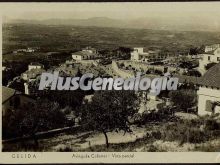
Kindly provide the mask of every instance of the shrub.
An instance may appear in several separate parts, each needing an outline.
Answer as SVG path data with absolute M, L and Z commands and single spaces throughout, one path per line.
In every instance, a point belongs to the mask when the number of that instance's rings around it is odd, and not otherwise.
M 197 102 L 196 97 L 197 99 L 196 91 L 194 90 L 182 90 L 184 89 L 176 91 L 171 91 L 169 94 L 169 98 L 170 96 L 171 100 L 178 109 L 182 110 L 187 111 L 187 109 L 192 107 L 196 105 Z
M 160 140 L 162 136 L 160 131 L 154 131 L 156 132 L 152 132 L 152 137 L 154 137 L 156 139 Z
M 205 129 L 208 130 L 216 130 L 220 129 L 220 124 L 216 122 L 216 120 L 210 118 L 210 119 L 205 120 Z
M 153 145 L 150 145 L 148 151 L 149 152 L 157 152 L 158 150 L 158 148 Z
M 208 138 L 203 131 L 202 131 L 198 129 L 194 129 L 190 128 L 188 133 L 189 134 L 184 136 L 188 139 L 184 140 L 183 141 L 183 142 L 196 143 L 200 143 L 205 141 L 209 139 Z
M 179 122 L 166 125 L 164 127 L 162 135 L 162 139 L 168 141 L 175 141 L 175 140 L 180 142 L 180 144 L 187 143 L 185 142 L 194 143 L 201 143 L 207 140 L 208 140 L 209 136 L 205 131 L 200 130 L 200 127 L 201 125 L 199 121 L 193 120 L 195 121 L 179 121 Z

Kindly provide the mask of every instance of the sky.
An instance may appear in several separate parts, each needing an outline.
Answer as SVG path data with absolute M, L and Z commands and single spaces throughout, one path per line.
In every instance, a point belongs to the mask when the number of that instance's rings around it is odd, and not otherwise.
M 143 18 L 148 17 L 166 19 L 170 18 L 179 19 L 187 19 L 191 18 L 203 21 L 208 21 L 213 20 L 216 24 L 220 24 L 220 2 L 170 2 L 142 3 L 137 3 L 25 3 L 0 3 L 0 11 L 4 18 L 11 19 L 28 19 L 33 20 L 56 19 L 85 19 L 93 17 L 106 17 L 116 19 L 123 19 L 125 20 Z

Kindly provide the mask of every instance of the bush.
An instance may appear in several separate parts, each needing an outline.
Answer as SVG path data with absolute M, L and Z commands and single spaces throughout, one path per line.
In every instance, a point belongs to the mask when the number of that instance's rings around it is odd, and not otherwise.
M 187 73 L 183 74 L 189 76 L 201 77 L 201 73 L 199 71 L 195 70 L 191 69 L 193 70 L 189 70 Z
M 183 142 L 184 144 L 184 142 L 195 143 L 200 143 L 205 141 L 209 139 L 208 138 L 203 131 L 202 131 L 198 129 L 194 129 L 190 128 L 188 134 L 189 135 L 185 135 L 186 139 L 184 137 Z
M 162 136 L 161 132 L 160 131 L 156 131 L 151 133 L 152 134 L 152 138 L 153 137 L 156 139 L 160 140 Z
M 217 120 L 212 119 L 209 119 L 205 120 L 205 129 L 208 130 L 216 130 L 220 129 L 220 124 L 215 121 Z
M 199 120 L 193 120 L 191 121 L 179 121 L 179 122 L 166 125 L 163 130 L 164 130 L 162 134 L 162 139 L 166 141 L 175 141 L 175 140 L 180 142 L 180 144 L 187 143 L 201 143 L 207 140 L 208 140 L 209 136 L 206 132 L 201 130 L 200 127 L 201 125 Z
M 149 152 L 157 152 L 158 150 L 158 148 L 153 145 L 150 145 L 148 151 Z
M 154 72 L 154 73 L 158 75 L 162 75 L 164 73 L 161 71 L 156 69 Z
M 182 90 L 175 91 L 171 91 L 169 94 L 169 96 L 171 100 L 178 109 L 185 111 L 187 111 L 187 109 L 192 107 L 196 105 L 197 103 L 197 95 L 195 90 L 191 90 L 181 89 Z

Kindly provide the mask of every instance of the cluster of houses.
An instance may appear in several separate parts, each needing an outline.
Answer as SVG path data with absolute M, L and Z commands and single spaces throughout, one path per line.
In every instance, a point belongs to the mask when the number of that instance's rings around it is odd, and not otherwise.
M 198 92 L 197 90 L 198 100 L 198 114 L 201 115 L 210 115 L 214 113 L 220 113 L 220 44 L 213 44 L 215 45 L 206 46 L 205 48 L 205 52 L 196 56 L 199 57 L 199 65 L 198 69 L 203 75 L 204 76 L 198 78 L 190 76 L 184 76 L 178 75 L 180 83 L 191 83 L 199 87 Z M 165 56 L 161 56 L 158 51 L 144 51 L 144 47 L 137 47 L 139 48 L 134 48 L 132 52 L 131 53 L 131 61 L 140 62 L 148 62 L 153 60 L 158 61 L 156 60 L 161 60 L 161 61 L 169 57 Z M 205 67 L 211 63 L 216 63 L 216 65 L 211 68 L 207 71 L 206 71 Z M 142 65 L 142 63 L 139 64 Z
M 144 48 L 142 47 L 135 47 L 131 53 L 131 60 L 136 61 L 143 61 L 147 62 L 151 61 L 164 60 L 167 58 L 167 55 L 162 55 L 160 54 L 160 50 L 156 50 L 152 51 L 153 50 L 144 51 Z
M 203 115 L 216 113 L 220 113 L 220 62 L 219 64 L 220 58 L 220 44 L 216 44 L 211 46 L 207 46 L 204 53 L 199 61 L 199 68 L 203 67 L 209 63 L 213 62 L 218 63 L 208 70 L 202 77 L 194 79 L 184 77 L 183 81 L 181 80 L 182 83 L 189 82 L 193 83 L 199 87 L 197 92 L 198 96 L 198 114 Z M 17 107 L 25 104 L 30 105 L 35 101 L 29 96 L 28 83 L 32 81 L 35 81 L 38 76 L 43 72 L 45 72 L 44 66 L 41 64 L 32 62 L 28 67 L 28 70 L 21 74 L 21 78 L 26 81 L 24 85 L 25 87 L 25 95 L 10 88 L 2 87 L 2 101 L 3 117 L 6 113 L 5 112 L 9 110 L 12 111 Z M 60 66 L 57 70 L 72 74 L 76 74 L 76 71 L 73 67 L 71 62 L 88 61 L 97 59 L 99 57 L 98 53 L 96 49 L 90 47 L 86 47 L 86 48 L 72 54 L 72 61 Z M 135 48 L 131 53 L 131 61 L 147 61 L 150 59 L 163 59 L 167 57 L 160 57 L 158 51 L 150 51 L 144 52 L 144 48 Z
M 35 62 L 33 62 L 28 65 L 28 70 L 21 74 L 22 79 L 26 81 L 35 81 L 37 76 L 41 75 L 41 73 L 45 72 L 44 66 L 42 64 Z
M 97 58 L 98 56 L 98 52 L 95 48 L 89 47 L 87 47 L 85 48 L 80 51 L 76 52 L 72 54 L 72 59 L 77 61 L 88 60 L 93 60 Z

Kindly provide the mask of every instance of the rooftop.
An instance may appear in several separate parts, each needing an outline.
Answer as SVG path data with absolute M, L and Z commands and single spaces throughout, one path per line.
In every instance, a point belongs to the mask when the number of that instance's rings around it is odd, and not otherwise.
M 2 103 L 3 103 L 16 94 L 16 91 L 14 89 L 3 86 L 2 87 Z
M 215 55 L 214 54 L 214 52 L 219 48 L 216 48 L 211 51 L 207 51 L 205 54 Z
M 44 72 L 46 71 L 43 69 L 30 69 L 32 70 L 27 70 L 23 73 L 21 74 L 27 74 L 29 78 L 37 78 L 35 77 L 43 73 Z
M 215 65 L 208 70 L 203 76 L 201 80 L 202 80 L 200 84 L 200 85 L 207 86 L 211 87 L 220 88 L 220 63 L 219 63 Z

